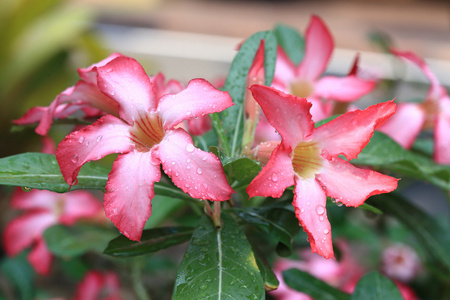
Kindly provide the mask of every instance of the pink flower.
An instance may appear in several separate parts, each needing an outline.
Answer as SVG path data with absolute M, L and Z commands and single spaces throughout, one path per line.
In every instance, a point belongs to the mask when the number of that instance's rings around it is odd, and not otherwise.
M 305 34 L 305 51 L 304 58 L 297 67 L 287 56 L 283 50 L 279 49 L 276 66 L 274 80 L 272 86 L 299 97 L 305 98 L 313 104 L 311 111 L 314 120 L 318 121 L 330 116 L 332 108 L 331 103 L 323 103 L 321 99 L 348 102 L 356 100 L 373 90 L 376 83 L 372 80 L 365 80 L 356 76 L 356 72 L 352 72 L 347 76 L 341 78 L 333 76 L 326 76 L 319 78 L 325 70 L 331 56 L 334 46 L 333 39 L 328 29 L 321 19 L 316 16 L 312 17 Z
M 438 80 L 423 60 L 412 52 L 402 52 L 391 48 L 391 52 L 401 58 L 409 61 L 417 65 L 428 79 L 431 84 L 424 102 L 420 103 L 399 103 L 397 113 L 378 129 L 386 134 L 402 146 L 407 149 L 411 148 L 418 135 L 422 130 L 433 129 L 435 142 L 434 159 L 437 163 L 450 165 L 450 98 L 444 87 L 441 86 Z
M 110 115 L 103 116 L 97 122 L 69 135 L 59 144 L 56 155 L 62 174 L 69 185 L 76 184 L 78 173 L 83 164 L 91 160 L 97 160 L 111 153 L 120 153 L 114 164 L 108 178 L 104 200 L 104 207 L 107 215 L 124 235 L 133 240 L 139 240 L 146 221 L 151 214 L 150 202 L 154 195 L 153 185 L 161 179 L 160 164 L 176 186 L 195 198 L 219 201 L 228 200 L 233 192 L 224 174 L 221 162 L 214 154 L 202 151 L 194 146 L 191 137 L 184 129 L 177 127 L 183 120 L 221 111 L 233 105 L 230 94 L 218 90 L 205 80 L 195 79 L 189 82 L 187 88 L 176 94 L 157 95 L 157 87 L 137 61 L 131 58 L 120 56 L 101 66 L 97 66 L 92 69 L 92 74 L 96 74 L 99 91 L 118 102 L 120 118 Z
M 415 251 L 410 247 L 406 245 L 402 244 L 397 244 L 389 247 L 384 250 L 382 254 L 382 270 L 385 275 L 391 278 L 404 282 L 410 281 L 417 276 L 421 269 L 421 263 L 419 258 Z
M 359 169 L 338 156 L 343 155 L 348 160 L 355 158 L 368 142 L 376 128 L 395 112 L 395 105 L 392 101 L 375 105 L 363 110 L 349 112 L 315 129 L 310 112 L 311 104 L 306 99 L 293 96 L 269 87 L 255 85 L 250 88 L 255 99 L 260 105 L 269 121 L 282 137 L 282 141 L 272 153 L 267 164 L 248 186 L 247 191 L 250 196 L 279 197 L 287 187 L 295 185 L 293 206 L 301 225 L 308 235 L 312 250 L 327 258 L 333 257 L 330 223 L 327 218 L 326 207 L 327 195 L 348 206 L 360 206 L 369 196 L 392 191 L 397 187 L 397 179 L 379 173 L 368 169 Z
M 72 300 L 118 300 L 122 299 L 120 292 L 120 285 L 118 276 L 114 272 L 110 272 L 102 273 L 98 271 L 89 271 L 84 277 L 77 287 L 75 296 Z
M 43 232 L 49 227 L 58 224 L 71 225 L 81 218 L 95 218 L 103 211 L 100 202 L 94 196 L 87 192 L 83 191 L 74 191 L 69 193 L 61 194 L 43 190 L 33 190 L 27 193 L 18 188 L 13 195 L 11 206 L 16 209 L 20 209 L 25 211 L 7 225 L 3 234 L 3 242 L 6 253 L 10 256 L 14 256 L 31 246 L 33 247 L 28 256 L 29 263 L 33 266 L 37 273 L 45 275 L 49 273 L 52 261 L 52 255 L 48 250 L 42 236 Z

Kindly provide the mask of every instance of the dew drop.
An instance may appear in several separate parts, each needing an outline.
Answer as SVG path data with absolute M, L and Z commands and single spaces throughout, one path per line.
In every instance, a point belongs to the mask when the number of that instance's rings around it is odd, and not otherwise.
M 324 234 L 328 234 L 329 232 L 329 230 L 328 229 L 324 229 L 323 233 L 324 231 Z
M 208 187 L 206 183 L 201 184 L 203 185 L 204 189 L 208 189 Z
M 205 155 L 202 159 L 202 161 L 206 161 L 207 159 L 207 157 Z
M 197 170 L 197 174 L 201 175 L 203 172 L 201 168 L 198 168 Z
M 186 147 L 186 151 L 191 152 L 195 151 L 194 150 L 194 148 L 193 144 L 187 144 Z
M 319 218 L 320 221 L 323 221 L 324 219 L 323 215 L 322 217 L 321 215 Z
M 76 154 L 72 157 L 71 161 L 74 163 L 77 163 L 79 159 L 77 154 Z
M 89 141 L 86 141 L 85 144 L 87 146 L 89 146 Z
M 29 187 L 24 187 L 26 186 L 22 187 L 22 190 L 26 192 L 29 192 L 33 189 Z
M 336 204 L 339 208 L 340 207 L 344 204 L 341 202 L 336 202 Z
M 102 135 L 99 135 L 96 139 L 97 142 L 100 142 L 102 139 Z
M 277 182 L 278 181 L 278 177 L 276 173 L 273 173 L 272 176 L 272 180 L 273 182 Z
M 316 208 L 316 212 L 320 215 L 322 215 L 325 211 L 325 210 L 324 206 L 320 205 L 317 205 Z
M 303 207 L 300 211 L 303 213 L 304 211 Z
M 85 139 L 82 135 L 78 140 L 78 141 L 81 145 L 84 141 Z
M 187 116 L 191 115 L 191 113 L 189 110 L 187 113 L 186 111 L 186 115 L 189 115 Z
M 307 202 L 306 205 L 309 206 L 310 204 L 310 202 Z

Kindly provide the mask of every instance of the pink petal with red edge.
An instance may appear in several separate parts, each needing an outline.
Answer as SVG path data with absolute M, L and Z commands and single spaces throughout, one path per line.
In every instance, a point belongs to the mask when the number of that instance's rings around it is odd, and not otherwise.
M 425 112 L 421 106 L 415 103 L 400 103 L 397 108 L 397 111 L 384 123 L 378 128 L 378 131 L 383 132 L 403 147 L 407 149 L 410 149 L 422 129 L 426 119 Z
M 281 47 L 278 47 L 277 52 L 276 66 L 275 67 L 274 82 L 279 84 L 286 85 L 290 82 L 295 79 L 296 66 L 295 66 Z
M 175 80 L 169 80 L 166 85 L 165 80 L 165 76 L 161 73 L 156 74 L 158 75 L 152 76 L 151 75 L 150 80 L 154 88 L 156 94 L 156 98 L 158 99 L 162 97 L 163 95 L 177 93 L 183 90 L 183 87 L 181 83 Z
M 67 225 L 71 225 L 81 218 L 96 217 L 100 212 L 104 211 L 100 202 L 100 201 L 89 192 L 83 191 L 74 191 L 70 193 L 63 194 L 64 198 L 63 209 L 59 220 L 62 224 Z
M 123 155 L 119 155 L 113 165 L 112 170 L 109 175 L 104 198 L 104 206 L 106 215 L 114 224 L 119 230 L 123 234 L 130 239 L 136 241 L 140 240 L 145 223 L 151 214 L 151 200 L 154 196 L 154 183 L 160 180 L 161 176 L 159 162 L 152 158 L 152 152 L 140 152 L 134 151 Z
M 43 238 L 39 238 L 39 239 L 34 246 L 27 256 L 28 260 L 38 274 L 43 275 L 48 275 L 50 272 L 51 266 L 53 259 L 53 255 L 48 249 Z
M 337 202 L 341 202 L 347 206 L 351 206 L 356 207 L 363 204 L 366 199 L 371 196 L 384 193 L 388 193 L 396 189 L 398 179 L 379 173 L 369 169 L 361 169 L 354 167 L 351 163 L 339 158 L 337 158 L 332 161 L 324 161 L 321 173 L 317 174 L 316 178 L 325 188 L 327 196 L 335 198 Z
M 431 85 L 430 89 L 428 93 L 428 97 L 434 100 L 438 100 L 442 95 L 442 88 L 439 81 L 435 75 L 430 69 L 424 60 L 413 52 L 405 51 L 401 51 L 391 48 L 390 52 L 399 57 L 410 61 L 418 66 L 422 71 L 429 81 L 430 81 Z
M 267 163 L 256 177 L 252 181 L 247 188 L 247 192 L 250 197 L 259 196 L 280 198 L 286 188 L 294 184 L 294 172 L 290 155 L 291 151 L 292 150 L 282 144 L 280 144 L 272 153 Z
M 33 211 L 19 216 L 11 221 L 6 227 L 3 233 L 3 245 L 8 256 L 13 256 L 24 250 L 26 248 L 32 245 L 33 242 L 42 235 L 45 229 L 57 223 L 57 217 L 50 212 L 44 211 Z
M 311 103 L 312 105 L 310 112 L 313 122 L 317 122 L 325 119 L 332 116 L 333 104 L 331 101 L 323 101 L 319 98 L 314 96 L 307 97 L 307 101 Z
M 266 165 L 268 162 L 272 153 L 275 149 L 282 142 L 278 141 L 275 141 L 277 142 L 264 142 L 259 144 L 250 151 L 250 154 L 262 164 L 262 165 Z
M 367 144 L 372 136 L 375 129 L 379 126 L 395 112 L 396 106 L 393 101 L 389 101 L 371 106 L 364 110 L 357 110 L 348 112 L 329 122 L 317 128 L 311 136 L 313 140 L 319 142 L 322 148 L 322 157 L 329 159 L 342 154 L 349 160 L 354 159 Z
M 119 53 L 113 53 L 104 59 L 99 62 L 93 64 L 86 68 L 79 68 L 78 71 L 80 78 L 81 78 L 87 82 L 94 85 L 97 85 L 97 67 L 101 67 L 105 65 L 111 61 L 112 60 L 118 57 L 125 57 L 121 54 Z
M 205 116 L 187 120 L 188 126 L 188 130 L 191 135 L 198 136 L 202 135 L 212 129 L 212 123 L 210 118 L 207 114 Z
M 317 81 L 315 85 L 315 94 L 325 99 L 341 101 L 346 102 L 354 101 L 367 94 L 371 92 L 376 86 L 376 81 L 364 80 L 355 76 L 348 76 L 339 78 L 332 76 L 326 76 Z
M 450 165 L 450 97 L 445 97 L 439 101 L 440 107 L 440 111 L 437 118 L 435 127 L 434 132 L 435 143 L 434 160 L 438 163 L 446 165 Z
M 89 271 L 84 277 L 82 281 L 78 284 L 75 295 L 74 300 L 96 300 L 101 292 L 103 288 L 103 276 L 100 272 L 96 271 Z
M 261 40 L 260 45 L 256 53 L 252 64 L 249 70 L 246 82 L 246 86 L 249 87 L 255 84 L 264 84 L 265 80 L 264 55 L 264 40 Z M 244 99 L 244 109 L 246 122 L 250 122 L 253 129 L 259 118 L 261 109 L 253 97 L 250 90 L 246 88 Z M 247 126 L 244 127 L 247 128 Z
M 305 34 L 305 55 L 297 70 L 297 77 L 303 79 L 307 79 L 314 82 L 325 70 L 326 68 L 334 47 L 333 39 L 328 29 L 321 19 L 316 16 L 312 16 L 311 20 Z
M 158 146 L 155 153 L 161 160 L 164 172 L 171 177 L 174 184 L 194 198 L 198 199 L 218 201 L 222 201 L 229 200 L 231 196 L 234 192 L 228 183 L 224 173 L 222 165 L 218 157 L 211 153 L 205 152 L 193 146 L 191 137 L 182 129 L 176 129 L 167 132 L 166 136 Z
M 314 178 L 308 180 L 300 179 L 297 175 L 295 181 L 294 198 L 293 205 L 295 209 L 295 213 L 303 229 L 307 234 L 311 247 L 311 251 L 319 254 L 327 259 L 334 258 L 333 246 L 332 245 L 331 226 L 327 218 L 326 203 L 327 198 L 323 189 Z
M 116 101 L 119 105 L 119 116 L 131 125 L 135 119 L 140 119 L 139 113 L 147 112 L 156 109 L 157 101 L 154 88 L 150 80 L 143 67 L 134 59 L 122 56 L 114 59 L 105 65 L 97 68 L 98 74 L 97 80 L 99 89 L 105 94 Z
M 309 112 L 311 105 L 306 99 L 293 96 L 270 87 L 259 85 L 253 85 L 250 89 L 252 92 L 254 98 L 260 105 L 267 119 L 283 138 L 283 142 L 286 143 L 293 148 L 301 141 L 312 132 L 314 125 L 311 119 L 311 115 Z
M 210 113 L 220 112 L 229 107 L 234 105 L 228 92 L 224 92 L 217 89 L 207 81 L 203 79 L 194 79 L 189 82 L 187 88 L 176 94 L 166 95 L 161 98 L 158 107 L 158 111 L 160 112 L 164 128 L 166 130 L 173 128 L 182 121 L 195 117 L 200 117 Z
M 60 142 L 56 152 L 56 157 L 64 178 L 69 185 L 75 184 L 78 173 L 83 164 L 92 160 L 98 160 L 109 154 L 116 153 L 124 153 L 132 150 L 134 146 L 130 139 L 129 126 L 119 119 L 110 115 L 103 117 L 93 124 L 85 127 L 79 131 L 73 132 L 67 136 L 64 140 Z
M 34 189 L 28 192 L 23 191 L 21 188 L 16 188 L 13 194 L 11 202 L 11 207 L 17 209 L 41 209 L 51 211 L 56 207 L 58 200 L 63 198 L 62 194 L 48 191 L 46 190 L 38 190 Z

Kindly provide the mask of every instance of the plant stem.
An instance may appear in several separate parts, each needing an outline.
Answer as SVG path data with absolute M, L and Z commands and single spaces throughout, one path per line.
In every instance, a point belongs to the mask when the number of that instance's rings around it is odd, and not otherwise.
M 134 258 L 132 262 L 132 282 L 134 291 L 136 295 L 139 300 L 151 300 L 151 298 L 146 290 L 142 281 L 141 267 L 142 261 L 140 258 Z

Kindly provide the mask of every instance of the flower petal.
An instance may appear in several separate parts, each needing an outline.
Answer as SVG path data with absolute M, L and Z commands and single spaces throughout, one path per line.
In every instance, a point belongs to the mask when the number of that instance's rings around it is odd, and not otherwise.
M 98 198 L 94 197 L 92 193 L 85 191 L 77 191 L 79 190 L 68 193 L 62 194 L 60 197 L 64 196 L 64 205 L 63 210 L 60 216 L 60 223 L 67 225 L 71 225 L 81 218 L 95 217 L 104 210 Z
M 450 97 L 446 97 L 439 100 L 440 106 L 440 111 L 437 117 L 436 124 L 434 130 L 435 145 L 434 158 L 436 162 L 441 164 L 450 165 Z
M 259 196 L 280 198 L 286 188 L 294 184 L 294 172 L 290 156 L 291 150 L 282 144 L 280 144 L 272 153 L 267 163 L 256 177 L 252 181 L 247 188 L 247 192 L 250 197 Z
M 297 77 L 303 79 L 307 79 L 311 81 L 314 81 L 324 72 L 334 47 L 333 39 L 328 29 L 321 19 L 316 16 L 312 16 L 312 17 L 305 34 L 305 55 L 297 70 Z
M 296 66 L 293 63 L 289 58 L 285 52 L 281 47 L 278 47 L 277 54 L 275 70 L 273 82 L 276 86 L 283 86 L 287 89 L 286 85 L 290 83 L 291 81 L 295 79 Z
M 176 129 L 167 132 L 166 136 L 158 146 L 155 153 L 161 161 L 164 171 L 172 180 L 174 184 L 194 198 L 201 199 L 207 199 L 217 201 L 229 200 L 231 196 L 234 192 L 228 183 L 224 173 L 222 165 L 218 157 L 211 153 L 205 152 L 193 146 L 191 137 L 182 129 Z
M 61 196 L 61 194 L 44 190 L 38 190 L 34 189 L 28 192 L 23 191 L 21 188 L 16 188 L 14 191 L 11 202 L 11 207 L 17 209 L 21 209 L 25 210 L 36 209 L 48 210 L 49 211 L 53 210 Z
M 150 79 L 151 83 L 153 84 L 157 99 L 161 98 L 163 95 L 168 94 L 172 94 L 177 93 L 183 90 L 183 87 L 181 83 L 176 80 L 169 80 L 166 84 L 165 81 L 165 76 L 161 73 L 159 73 L 154 76 L 151 76 Z
M 379 173 L 369 169 L 360 169 L 355 167 L 350 163 L 340 158 L 337 158 L 330 162 L 325 160 L 321 173 L 317 174 L 316 178 L 326 190 L 327 196 L 335 198 L 337 202 L 341 202 L 347 206 L 351 206 L 356 207 L 362 204 L 370 196 L 384 193 L 388 193 L 396 189 L 398 179 Z
M 154 183 L 160 180 L 161 176 L 159 162 L 155 163 L 153 158 L 151 152 L 142 152 L 134 151 L 123 155 L 119 155 L 113 165 L 112 170 L 108 177 L 104 199 L 104 206 L 106 215 L 114 224 L 119 230 L 123 234 L 130 239 L 136 241 L 140 240 L 145 223 L 151 214 L 151 200 L 154 196 Z
M 3 245 L 8 256 L 13 256 L 24 250 L 26 248 L 32 245 L 32 244 L 37 238 L 41 237 L 45 229 L 57 223 L 57 217 L 50 212 L 44 211 L 33 211 L 19 216 L 11 221 L 6 227 L 3 233 Z
M 355 101 L 356 100 L 372 91 L 376 85 L 376 81 L 366 80 L 362 79 L 355 76 L 337 77 L 331 76 L 326 76 L 317 81 L 315 85 L 315 93 L 316 95 L 329 100 L 335 100 L 345 102 Z
M 219 112 L 233 105 L 234 105 L 228 92 L 224 92 L 217 89 L 207 81 L 203 79 L 194 79 L 189 82 L 187 88 L 176 94 L 166 95 L 161 98 L 158 107 L 163 121 L 164 129 L 171 129 L 182 121 L 190 118 L 203 116 L 210 113 Z
M 105 94 L 116 101 L 120 105 L 119 113 L 120 117 L 132 125 L 134 120 L 140 118 L 139 113 L 146 112 L 156 109 L 157 103 L 154 87 L 151 83 L 149 78 L 144 69 L 136 60 L 125 56 L 121 56 L 114 59 L 105 65 L 97 68 L 98 74 L 97 79 L 99 89 Z
M 307 180 L 301 179 L 297 176 L 295 176 L 295 184 L 293 205 L 295 209 L 295 213 L 303 229 L 307 234 L 311 247 L 311 251 L 315 252 L 328 259 L 330 258 L 334 258 L 331 233 L 331 226 L 327 218 L 326 205 L 327 198 L 323 189 L 315 179 L 313 178 Z
M 105 65 L 111 61 L 112 60 L 123 55 L 119 53 L 113 53 L 104 59 L 99 62 L 93 64 L 86 68 L 79 68 L 78 71 L 80 78 L 81 78 L 87 82 L 94 85 L 97 85 L 97 67 L 101 67 Z
M 122 120 L 118 119 L 110 115 L 103 117 L 93 124 L 70 134 L 62 141 L 59 144 L 56 153 L 56 157 L 63 176 L 67 183 L 71 185 L 76 184 L 76 178 L 81 167 L 85 163 L 91 160 L 97 160 L 111 153 L 122 153 L 131 151 L 134 146 L 130 139 L 129 126 L 125 124 Z
M 278 132 L 283 137 L 283 142 L 293 148 L 301 141 L 312 132 L 314 125 L 311 119 L 311 115 L 309 112 L 311 105 L 306 99 L 293 96 L 280 91 L 273 88 L 261 85 L 254 85 L 249 89 L 251 90 L 255 100 L 259 103 L 268 121 Z
M 39 238 L 37 242 L 27 256 L 28 260 L 38 274 L 43 275 L 48 275 L 50 272 L 51 266 L 53 259 L 53 255 L 48 249 L 43 238 Z
M 400 103 L 395 114 L 379 127 L 378 130 L 386 134 L 403 147 L 407 149 L 411 148 L 411 147 L 422 129 L 425 122 L 425 112 L 417 103 Z
M 328 159 L 342 154 L 349 160 L 354 159 L 367 144 L 372 136 L 375 129 L 379 126 L 395 112 L 396 106 L 393 101 L 389 101 L 371 106 L 364 110 L 357 110 L 348 112 L 329 122 L 315 129 L 312 135 L 313 140 L 320 142 L 322 149 L 322 156 Z

